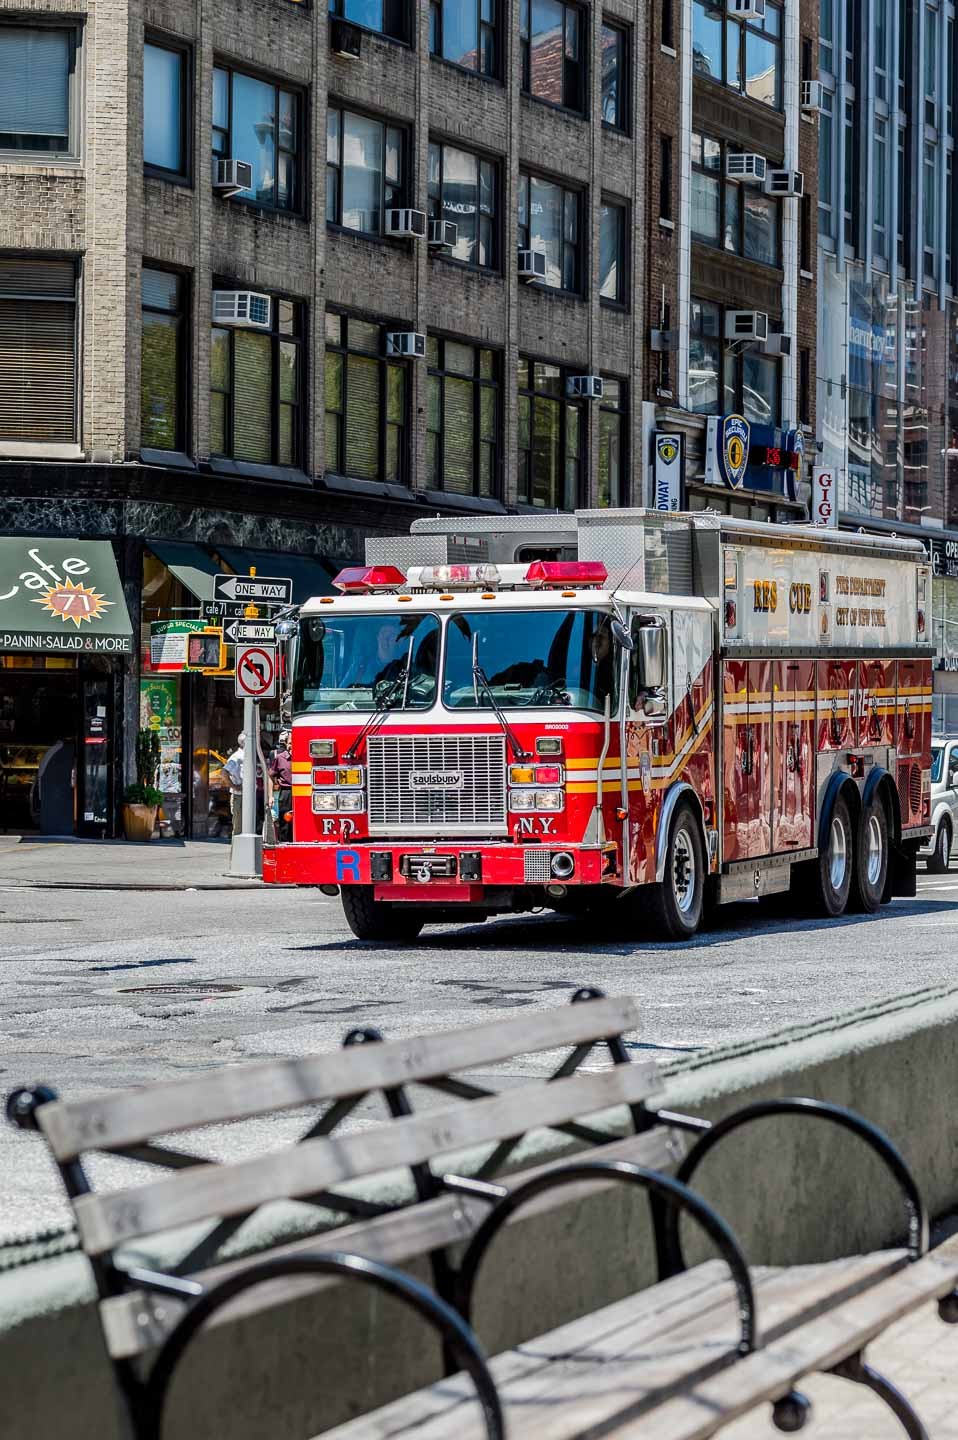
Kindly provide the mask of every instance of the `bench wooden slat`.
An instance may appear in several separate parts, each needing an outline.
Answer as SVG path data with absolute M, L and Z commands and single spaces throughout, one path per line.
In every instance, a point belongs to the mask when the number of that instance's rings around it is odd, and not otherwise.
M 656 1289 L 636 1295 L 496 1358 L 491 1367 L 503 1400 L 510 1433 L 526 1440 L 572 1440 L 583 1435 L 659 1436 L 659 1417 L 671 1404 L 670 1394 L 724 1383 L 740 1400 L 740 1414 L 769 1396 L 749 1391 L 744 1370 L 768 1351 L 762 1351 L 745 1361 L 735 1361 L 732 1351 L 738 1332 L 736 1300 L 723 1265 L 718 1279 L 687 1314 L 680 1309 L 662 1315 L 656 1305 Z M 798 1337 L 819 1323 L 816 1317 L 829 1306 L 850 1304 L 849 1293 L 863 1299 L 903 1271 L 905 1252 L 895 1251 L 784 1271 L 754 1272 L 760 1324 L 767 1328 L 772 1345 L 788 1349 Z M 329 1440 L 390 1440 L 413 1433 L 417 1440 L 481 1440 L 484 1434 L 470 1382 L 460 1375 L 332 1431 Z
M 331 1249 L 350 1251 L 394 1265 L 468 1239 L 488 1213 L 489 1204 L 474 1198 L 448 1195 L 369 1220 L 351 1224 L 268 1249 L 269 1258 L 282 1258 Z M 115 1359 L 127 1359 L 150 1350 L 166 1338 L 186 1309 L 178 1300 L 133 1291 L 101 1302 L 100 1313 L 109 1352 Z M 265 1284 L 242 1293 L 227 1310 L 218 1311 L 209 1322 L 210 1329 L 343 1282 L 334 1276 L 317 1276 L 313 1278 L 294 1277 Z M 681 1142 L 675 1133 L 660 1127 L 588 1151 L 589 1158 L 630 1161 L 666 1173 L 678 1164 Z M 578 1181 L 540 1193 L 506 1222 L 511 1225 L 610 1188 L 616 1181 Z M 208 1288 L 249 1266 L 250 1258 L 222 1263 L 191 1275 Z M 567 1164 L 569 1156 L 504 1177 L 501 1181 L 508 1189 Z
M 458 1150 L 645 1099 L 657 1078 L 654 1063 L 618 1065 L 608 1070 L 522 1085 L 491 1098 L 393 1120 L 386 1124 L 346 1135 L 317 1138 L 249 1160 L 220 1165 L 201 1165 L 140 1187 L 104 1194 L 85 1194 L 73 1202 L 82 1245 L 90 1255 L 99 1255 L 123 1242 L 206 1219 L 247 1213 L 273 1200 L 302 1198 L 346 1181 L 429 1160 Z
M 56 1159 L 67 1162 L 86 1150 L 131 1145 L 157 1136 L 300 1106 L 500 1062 L 521 1055 L 593 1041 L 636 1029 L 639 1011 L 632 998 L 620 997 L 563 1005 L 533 1014 L 430 1036 L 354 1046 L 324 1055 L 252 1065 L 226 1066 L 210 1074 L 97 1097 L 72 1103 L 55 1102 L 38 1110 L 38 1119 Z
M 385 1440 L 412 1434 L 431 1437 L 451 1431 L 465 1420 L 469 1440 L 482 1434 L 482 1427 L 474 1422 L 475 1392 L 471 1382 L 461 1373 L 325 1433 L 337 1440 Z M 650 1336 L 661 1335 L 733 1299 L 733 1288 L 724 1262 L 715 1258 L 642 1292 L 643 1322 Z M 633 1295 L 604 1307 L 601 1311 L 566 1323 L 548 1335 L 548 1352 L 535 1341 L 498 1356 L 491 1367 L 501 1392 L 511 1384 L 550 1367 L 553 1355 L 574 1354 L 582 1348 L 584 1330 L 597 1339 L 618 1331 L 635 1316 L 637 1296 Z M 509 1435 L 517 1429 L 514 1422 Z
M 651 1425 L 625 1428 L 615 1434 L 659 1440 L 705 1440 L 756 1405 L 779 1398 L 809 1373 L 829 1370 L 840 1361 L 861 1350 L 896 1321 L 948 1293 L 958 1282 L 958 1257 L 942 1258 L 933 1253 L 817 1318 L 813 1323 L 776 1341 L 730 1371 L 699 1384 L 684 1395 L 676 1395 L 653 1416 Z

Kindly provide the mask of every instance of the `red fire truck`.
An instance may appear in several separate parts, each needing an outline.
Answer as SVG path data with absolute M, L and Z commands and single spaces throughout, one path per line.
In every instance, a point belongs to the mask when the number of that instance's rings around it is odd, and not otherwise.
M 930 569 L 919 542 L 737 521 L 705 512 L 584 511 L 574 515 L 418 522 L 412 535 L 367 543 L 367 565 L 342 571 L 337 594 L 303 604 L 288 659 L 292 679 L 294 840 L 264 852 L 264 879 L 340 892 L 348 925 L 362 939 L 412 940 L 427 921 L 466 920 L 542 907 L 592 913 L 599 930 L 617 909 L 640 934 L 692 937 L 711 904 L 783 894 L 825 916 L 874 911 L 895 894 L 915 894 L 915 851 L 928 834 L 931 700 Z

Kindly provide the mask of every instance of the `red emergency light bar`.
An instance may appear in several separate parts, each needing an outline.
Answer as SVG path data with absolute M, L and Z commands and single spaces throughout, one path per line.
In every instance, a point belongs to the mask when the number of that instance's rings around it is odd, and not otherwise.
M 363 593 L 380 590 L 392 590 L 404 588 L 406 584 L 406 577 L 396 566 L 380 566 L 348 567 L 340 571 L 332 583 L 336 588 L 346 593 Z
M 529 565 L 525 578 L 526 583 L 537 588 L 562 588 L 566 586 L 603 586 L 607 580 L 607 570 L 602 562 L 563 562 L 538 560 Z

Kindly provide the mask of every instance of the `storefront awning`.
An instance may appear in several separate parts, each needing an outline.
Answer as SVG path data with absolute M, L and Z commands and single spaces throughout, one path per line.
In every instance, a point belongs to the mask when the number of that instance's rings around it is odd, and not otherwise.
M 257 574 L 266 577 L 286 577 L 292 579 L 292 594 L 294 603 L 300 604 L 313 596 L 336 594 L 331 581 L 338 569 L 320 558 L 266 551 L 217 546 L 217 551 L 237 574 L 247 575 L 251 567 L 255 567 Z
M 148 544 L 153 553 L 185 587 L 189 592 L 202 602 L 213 599 L 213 577 L 222 571 L 222 566 L 212 558 L 209 550 L 197 544 L 167 541 Z
M 111 544 L 107 542 L 43 537 L 0 537 L 0 651 L 20 650 L 29 652 L 127 654 L 132 652 L 132 629 Z

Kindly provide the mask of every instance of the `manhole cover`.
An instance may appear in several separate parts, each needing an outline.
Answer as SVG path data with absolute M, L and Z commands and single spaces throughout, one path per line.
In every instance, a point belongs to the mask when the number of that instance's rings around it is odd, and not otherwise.
M 165 998 L 213 999 L 257 990 L 264 987 L 224 982 L 183 981 L 136 986 L 119 987 L 106 993 L 140 996 L 153 996 Z

